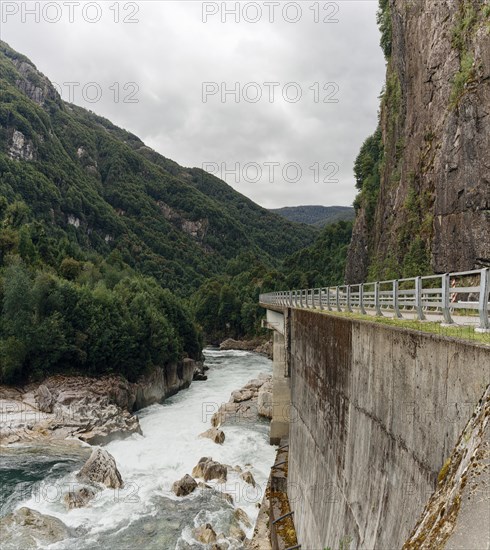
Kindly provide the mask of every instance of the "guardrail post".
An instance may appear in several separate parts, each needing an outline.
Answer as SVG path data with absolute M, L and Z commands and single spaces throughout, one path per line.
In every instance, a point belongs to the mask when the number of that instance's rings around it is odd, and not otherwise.
M 488 304 L 490 296 L 490 268 L 485 268 L 481 270 L 479 306 L 480 320 L 480 326 L 476 330 L 479 332 L 486 332 L 490 331 L 490 325 L 488 311 Z
M 331 306 L 330 297 L 330 287 L 327 287 L 326 292 L 327 290 L 327 310 L 330 311 L 332 310 Z
M 375 294 L 375 307 L 376 315 L 378 316 L 382 316 L 382 314 L 380 302 L 380 284 L 379 282 L 375 282 L 374 292 Z
M 321 287 L 319 290 L 319 304 L 320 310 L 323 310 L 322 296 L 322 292 L 323 290 Z
M 394 279 L 393 284 L 393 305 L 395 317 L 399 319 L 403 318 L 399 308 L 399 281 Z
M 425 320 L 426 318 L 423 311 L 422 296 L 422 279 L 420 276 L 415 278 L 415 306 L 418 320 Z
M 364 305 L 364 283 L 363 283 L 359 285 L 359 296 L 360 308 L 360 312 L 365 315 L 366 313 L 366 311 Z
M 447 273 L 442 276 L 442 311 L 444 319 L 445 324 L 454 324 L 450 312 L 450 275 L 451 274 Z
M 349 285 L 347 285 L 347 310 L 352 313 L 351 300 L 351 286 Z
M 340 289 L 337 285 L 336 290 L 336 303 L 337 309 L 340 313 L 342 310 L 340 306 Z

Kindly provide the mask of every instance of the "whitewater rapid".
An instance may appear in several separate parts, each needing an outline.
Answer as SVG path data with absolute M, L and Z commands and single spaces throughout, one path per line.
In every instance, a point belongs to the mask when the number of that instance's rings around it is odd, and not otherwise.
M 170 490 L 172 483 L 190 473 L 201 457 L 208 456 L 219 462 L 251 471 L 257 483 L 256 489 L 244 482 L 236 472 L 229 472 L 227 483 L 216 488 L 233 496 L 235 506 L 245 510 L 253 523 L 256 519 L 276 450 L 268 442 L 269 424 L 265 421 L 242 421 L 235 425 L 222 427 L 227 437 L 223 445 L 218 445 L 205 438 L 198 438 L 199 434 L 209 428 L 212 414 L 229 399 L 230 393 L 261 373 L 271 373 L 271 361 L 256 354 L 240 351 L 223 351 L 206 349 L 206 363 L 209 368 L 207 381 L 193 383 L 190 388 L 179 393 L 160 405 L 154 405 L 138 412 L 143 435 L 136 434 L 125 440 L 112 442 L 105 447 L 115 458 L 125 484 L 124 490 L 103 490 L 89 506 L 68 511 L 63 501 L 63 496 L 75 481 L 76 469 L 66 474 L 66 465 L 58 479 L 50 473 L 49 480 L 34 483 L 30 497 L 17 503 L 16 507 L 25 506 L 58 518 L 73 530 L 74 537 L 51 546 L 52 550 L 78 550 L 103 547 L 109 550 L 185 548 L 203 548 L 192 537 L 193 528 L 208 522 L 212 524 L 216 532 L 226 532 L 234 508 L 218 493 L 197 491 L 186 498 L 177 498 Z M 241 525 L 248 537 L 252 534 L 253 528 Z

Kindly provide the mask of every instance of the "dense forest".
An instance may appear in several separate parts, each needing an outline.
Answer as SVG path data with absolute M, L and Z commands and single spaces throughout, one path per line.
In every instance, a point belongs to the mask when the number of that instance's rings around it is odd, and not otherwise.
M 289 256 L 276 268 L 272 270 L 257 257 L 250 254 L 242 254 L 229 261 L 224 274 L 209 280 L 192 296 L 191 307 L 207 342 L 217 342 L 226 337 L 242 338 L 260 334 L 260 322 L 263 317 L 263 311 L 258 304 L 259 294 L 277 290 L 307 288 L 338 285 L 343 283 L 345 263 L 352 232 L 352 222 L 341 221 L 327 226 L 313 244 Z
M 338 206 L 328 206 L 309 205 L 305 206 L 284 207 L 270 210 L 291 221 L 316 226 L 314 227 L 322 228 L 329 224 L 335 223 L 339 221 L 348 221 L 353 220 L 355 216 L 355 212 L 352 207 Z
M 135 136 L 88 111 L 63 102 L 47 78 L 26 58 L 0 41 L 0 382 L 18 383 L 59 372 L 95 374 L 119 373 L 132 380 L 146 371 L 188 357 L 200 359 L 203 342 L 218 341 L 226 336 L 247 337 L 259 334 L 262 312 L 258 305 L 259 293 L 291 286 L 340 282 L 346 247 L 351 231 L 350 223 L 329 227 L 325 231 L 291 222 L 259 206 L 213 176 L 196 168 L 184 168 L 148 148 Z

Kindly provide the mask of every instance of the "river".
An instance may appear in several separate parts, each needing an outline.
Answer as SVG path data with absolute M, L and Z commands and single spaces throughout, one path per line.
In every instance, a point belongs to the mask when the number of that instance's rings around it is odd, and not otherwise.
M 2 516 L 22 505 L 58 518 L 72 530 L 72 537 L 49 547 L 53 550 L 83 550 L 97 548 L 120 550 L 175 549 L 204 548 L 193 539 L 193 528 L 210 522 L 217 533 L 227 533 L 235 510 L 219 492 L 198 490 L 186 498 L 177 498 L 170 490 L 173 482 L 190 473 L 202 456 L 209 456 L 221 463 L 251 470 L 257 484 L 255 489 L 241 479 L 238 472 L 229 473 L 227 483 L 215 488 L 233 495 L 235 507 L 243 508 L 254 524 L 276 450 L 268 443 L 269 423 L 265 421 L 244 421 L 222 427 L 227 438 L 222 446 L 198 435 L 210 427 L 211 416 L 221 404 L 228 401 L 230 393 L 261 373 L 271 373 L 271 361 L 259 355 L 242 351 L 224 351 L 205 349 L 206 364 L 209 368 L 207 381 L 193 383 L 189 389 L 180 392 L 160 405 L 154 405 L 138 412 L 143 435 L 136 434 L 125 440 L 111 442 L 105 447 L 115 458 L 125 484 L 124 490 L 103 490 L 87 507 L 67 511 L 62 497 L 76 481 L 75 475 L 86 457 L 86 451 L 75 448 L 63 454 L 34 447 L 13 449 L 3 455 L 0 472 L 2 488 Z M 246 528 L 241 524 L 248 537 L 252 535 L 253 527 Z M 228 548 L 241 548 L 242 544 L 232 544 Z

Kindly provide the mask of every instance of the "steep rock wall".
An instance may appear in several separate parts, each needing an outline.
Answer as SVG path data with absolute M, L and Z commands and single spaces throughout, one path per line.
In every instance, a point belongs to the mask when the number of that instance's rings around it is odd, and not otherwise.
M 485 0 L 385 0 L 385 11 L 391 30 L 384 32 L 391 44 L 388 54 L 387 80 L 382 101 L 380 121 L 385 154 L 380 167 L 381 180 L 374 214 L 370 220 L 366 219 L 366 204 L 360 204 L 347 264 L 346 277 L 348 283 L 362 282 L 367 279 L 413 275 L 416 270 L 439 272 L 466 270 L 481 266 L 482 259 L 490 259 L 490 4 Z

